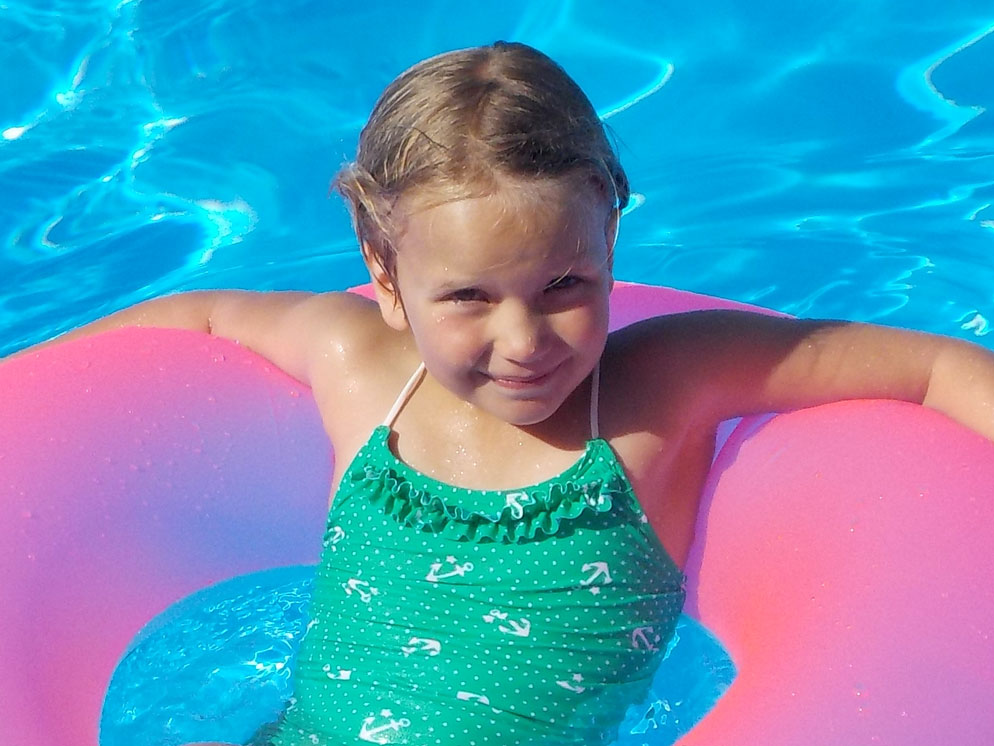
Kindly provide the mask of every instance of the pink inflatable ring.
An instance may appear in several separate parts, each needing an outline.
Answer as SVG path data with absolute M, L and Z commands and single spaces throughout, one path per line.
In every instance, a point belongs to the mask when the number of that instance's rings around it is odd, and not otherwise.
M 219 580 L 276 566 L 315 562 L 320 548 L 331 468 L 330 450 L 308 391 L 259 358 L 229 342 L 184 331 L 126 329 L 30 353 L 0 367 L 0 730 L 3 742 L 19 746 L 96 745 L 102 699 L 118 659 L 143 624 L 176 600 Z M 768 746 L 881 744 L 987 746 L 994 731 L 994 605 L 989 556 L 994 540 L 994 446 L 938 414 L 912 404 L 852 401 L 738 423 L 715 457 L 690 563 L 688 610 L 719 637 L 736 663 L 739 675 L 715 708 L 680 744 Z M 661 288 L 620 284 L 612 299 L 615 326 L 660 313 L 736 304 Z

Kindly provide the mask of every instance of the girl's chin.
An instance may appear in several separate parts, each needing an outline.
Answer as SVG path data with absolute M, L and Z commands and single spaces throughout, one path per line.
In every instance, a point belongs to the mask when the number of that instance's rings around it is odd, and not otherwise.
M 499 420 L 515 426 L 525 427 L 538 424 L 553 416 L 569 397 L 571 389 L 565 378 L 567 373 L 564 365 L 549 374 L 530 380 L 501 380 L 482 373 L 474 373 L 468 378 L 439 381 L 453 395 Z
M 563 400 L 558 397 L 547 397 L 526 399 L 520 398 L 496 397 L 482 397 L 475 402 L 478 406 L 499 419 L 512 425 L 523 427 L 539 424 L 555 414 L 563 404 Z

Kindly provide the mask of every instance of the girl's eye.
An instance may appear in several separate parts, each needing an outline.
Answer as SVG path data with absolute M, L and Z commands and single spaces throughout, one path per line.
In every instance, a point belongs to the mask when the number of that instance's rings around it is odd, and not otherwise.
M 581 278 L 574 275 L 567 274 L 557 279 L 546 286 L 546 290 L 567 290 L 573 288 L 582 282 Z
M 466 288 L 453 291 L 447 294 L 445 300 L 458 303 L 464 303 L 482 301 L 486 299 L 484 293 L 480 290 L 476 288 Z

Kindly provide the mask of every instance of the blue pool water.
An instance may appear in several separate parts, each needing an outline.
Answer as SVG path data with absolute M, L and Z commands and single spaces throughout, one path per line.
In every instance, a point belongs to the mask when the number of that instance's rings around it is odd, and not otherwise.
M 994 95 L 994 9 L 987 0 L 948 0 L 940 4 L 885 0 L 838 0 L 832 3 L 645 0 L 607 8 L 603 3 L 517 0 L 496 6 L 439 0 L 410 4 L 233 0 L 3 0 L 0 11 L 0 355 L 151 295 L 191 288 L 220 287 L 332 289 L 363 280 L 344 209 L 326 196 L 329 177 L 352 154 L 359 127 L 382 86 L 405 66 L 438 51 L 505 38 L 530 42 L 555 56 L 578 79 L 614 130 L 641 204 L 624 221 L 617 263 L 618 276 L 718 294 L 805 315 L 873 320 L 942 332 L 994 345 L 988 324 L 994 312 L 994 124 L 990 109 Z

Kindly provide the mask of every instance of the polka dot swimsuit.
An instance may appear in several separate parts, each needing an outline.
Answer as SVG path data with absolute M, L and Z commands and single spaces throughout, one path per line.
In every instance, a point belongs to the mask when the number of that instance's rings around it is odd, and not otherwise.
M 596 392 L 591 404 L 593 436 L 580 459 L 561 475 L 531 487 L 501 491 L 471 490 L 440 483 L 397 460 L 389 449 L 390 424 L 420 378 L 421 369 L 405 389 L 384 425 L 376 428 L 343 477 L 330 513 L 311 608 L 311 619 L 298 656 L 294 694 L 273 746 L 338 746 L 357 744 L 408 744 L 420 746 L 591 745 L 612 743 L 628 706 L 644 697 L 672 634 L 684 600 L 683 577 L 654 534 L 609 443 L 597 437 Z

